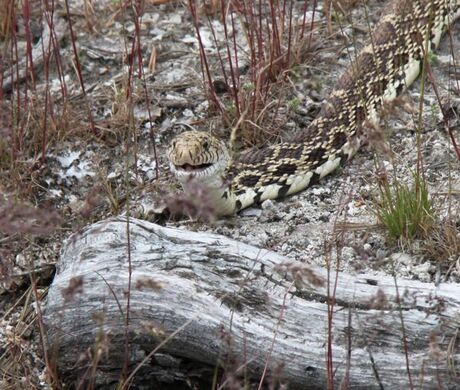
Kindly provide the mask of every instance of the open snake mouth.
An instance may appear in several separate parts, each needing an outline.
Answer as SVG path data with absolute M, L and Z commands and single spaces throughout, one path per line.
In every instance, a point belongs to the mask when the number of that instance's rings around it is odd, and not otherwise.
M 203 171 L 212 166 L 212 164 L 210 163 L 195 165 L 190 164 L 188 163 L 184 163 L 186 164 L 179 165 L 175 165 L 175 168 L 180 171 L 186 172 L 188 173 L 199 172 Z

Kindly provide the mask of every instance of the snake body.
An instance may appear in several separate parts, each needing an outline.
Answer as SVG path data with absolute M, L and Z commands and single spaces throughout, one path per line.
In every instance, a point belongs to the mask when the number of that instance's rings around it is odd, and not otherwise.
M 359 148 L 365 120 L 376 123 L 378 119 L 378 111 L 382 104 L 393 100 L 419 76 L 426 55 L 437 47 L 444 31 L 460 14 L 460 0 L 394 0 L 387 5 L 367 44 L 350 64 L 339 80 L 336 88 L 327 98 L 315 120 L 299 134 L 289 141 L 244 153 L 236 158 L 231 158 L 224 142 L 204 132 L 190 131 L 178 135 L 172 142 L 168 151 L 171 170 L 187 191 L 193 181 L 206 187 L 217 215 L 230 215 L 244 208 L 267 199 L 273 199 L 296 193 L 317 182 L 352 157 Z

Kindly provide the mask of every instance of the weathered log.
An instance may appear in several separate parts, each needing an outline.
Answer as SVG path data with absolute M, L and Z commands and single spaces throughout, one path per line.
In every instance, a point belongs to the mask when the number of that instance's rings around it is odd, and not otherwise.
M 119 378 L 124 359 L 129 356 L 130 371 L 162 341 L 166 341 L 133 379 L 139 383 L 170 384 L 180 376 L 184 379 L 191 366 L 184 369 L 184 362 L 196 368 L 206 368 L 211 382 L 214 367 L 224 367 L 227 373 L 244 374 L 258 381 L 267 363 L 267 381 L 283 380 L 291 388 L 324 387 L 327 382 L 326 356 L 329 344 L 335 385 L 347 383 L 354 388 L 408 388 L 410 380 L 416 388 L 455 387 L 460 385 L 460 348 L 456 338 L 460 324 L 460 284 L 434 284 L 408 280 L 396 280 L 390 276 L 352 275 L 339 272 L 333 308 L 330 299 L 336 274 L 332 272 L 328 290 L 327 270 L 292 262 L 283 256 L 217 235 L 164 227 L 144 221 L 119 217 L 99 222 L 72 236 L 64 246 L 49 294 L 45 313 L 48 341 L 61 370 L 69 375 L 82 375 L 92 364 L 80 356 L 90 347 L 107 348 L 109 352 L 100 358 L 97 381 L 105 383 Z M 128 295 L 129 301 L 129 333 L 125 325 Z M 313 285 L 314 275 L 324 281 L 323 286 Z M 125 338 L 129 337 L 129 355 L 125 348 Z M 129 290 L 129 264 L 131 264 L 131 286 Z M 104 345 L 102 336 L 107 336 L 111 341 Z

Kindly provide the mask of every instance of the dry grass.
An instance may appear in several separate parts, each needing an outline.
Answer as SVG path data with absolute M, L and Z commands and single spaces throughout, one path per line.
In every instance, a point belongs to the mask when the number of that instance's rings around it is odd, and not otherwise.
M 126 156 L 136 155 L 136 124 L 132 119 L 133 102 L 143 99 L 149 101 L 145 83 L 137 81 L 143 79 L 142 64 L 138 64 L 139 55 L 125 56 L 128 60 L 129 70 L 122 95 L 115 99 L 109 93 L 104 99 L 117 102 L 112 119 L 96 127 L 90 100 L 87 93 L 88 84 L 84 76 L 74 31 L 89 33 L 100 27 L 94 19 L 95 13 L 92 1 L 85 1 L 85 14 L 81 15 L 70 9 L 68 2 L 39 2 L 4 0 L 0 7 L 0 249 L 0 286 L 3 292 L 7 291 L 11 301 L 2 305 L 2 328 L 7 325 L 6 343 L 0 357 L 0 388 L 41 388 L 40 381 L 58 389 L 63 385 L 55 370 L 55 360 L 50 353 L 40 309 L 49 280 L 51 266 L 38 265 L 37 260 L 44 261 L 45 253 L 52 252 L 51 258 L 56 255 L 54 247 L 67 235 L 66 231 L 77 229 L 99 213 L 100 200 L 90 194 L 83 210 L 75 214 L 67 207 L 60 207 L 59 200 L 49 196 L 48 187 L 44 178 L 48 173 L 48 165 L 53 162 L 53 153 L 68 144 L 84 146 L 96 142 L 101 148 L 114 146 L 111 135 L 115 134 L 117 144 L 129 140 Z M 68 58 L 64 58 L 57 46 L 64 35 L 69 37 L 72 52 Z M 140 16 L 136 12 L 120 11 L 120 18 L 133 17 L 138 25 Z M 81 90 L 71 90 L 68 82 L 74 76 Z M 43 42 L 44 57 L 34 51 L 38 42 Z M 133 47 L 134 53 L 140 53 L 140 35 L 137 31 L 137 45 Z M 17 262 L 23 257 L 27 269 L 19 269 Z M 61 16 L 67 14 L 66 25 L 62 26 L 64 19 L 57 17 L 58 12 Z M 122 186 L 130 186 L 123 180 Z M 117 188 L 116 192 L 127 192 Z M 13 299 L 18 293 L 21 298 Z
M 124 179 L 121 189 L 104 180 L 88 195 L 86 211 L 81 212 L 80 219 L 69 219 L 64 211 L 46 203 L 40 176 L 46 166 L 48 153 L 65 141 L 99 142 L 111 147 L 124 143 L 126 155 L 135 160 L 137 151 L 137 124 L 133 113 L 135 104 L 140 101 L 150 101 L 143 71 L 141 37 L 138 29 L 143 9 L 125 2 L 111 10 L 112 21 L 133 18 L 135 33 L 126 42 L 125 58 L 128 72 L 110 91 L 103 90 L 99 102 L 90 101 L 87 91 L 88 86 L 82 71 L 75 38 L 72 34 L 72 67 L 65 68 L 66 61 L 51 47 L 46 49 L 48 60 L 43 65 L 40 77 L 46 81 L 38 86 L 30 64 L 26 65 L 17 50 L 18 44 L 26 42 L 25 58 L 32 57 L 32 34 L 15 27 L 49 9 L 50 2 L 21 2 L 22 8 L 12 0 L 5 0 L 0 8 L 0 74 L 11 67 L 15 72 L 28 65 L 30 73 L 21 84 L 14 84 L 8 93 L 0 92 L 0 238 L 1 249 L 0 276 L 8 286 L 14 276 L 14 257 L 25 245 L 48 244 L 57 229 L 74 229 L 95 217 L 93 205 L 100 204 L 100 193 L 109 200 L 112 214 L 119 212 L 123 206 L 118 199 L 122 192 L 124 204 L 129 203 L 130 184 Z M 189 4 L 195 25 L 205 22 L 211 30 L 213 18 L 220 18 L 226 29 L 226 42 L 215 64 L 205 51 L 201 50 L 203 77 L 210 101 L 226 126 L 232 130 L 234 141 L 245 145 L 265 143 L 268 137 L 275 139 L 287 116 L 286 92 L 293 68 L 304 60 L 310 48 L 312 24 L 306 18 L 293 20 L 295 1 L 273 1 L 260 10 L 256 1 L 211 1 L 201 10 L 190 0 Z M 30 281 L 24 286 L 19 286 L 2 318 L 11 324 L 0 362 L 3 388 L 41 388 L 37 378 L 30 373 L 38 367 L 45 370 L 42 380 L 55 388 L 61 388 L 61 380 L 56 373 L 54 357 L 49 355 L 42 321 L 31 304 L 39 307 L 46 292 L 47 281 L 35 280 L 33 262 Z M 460 250 L 460 237 L 453 219 L 434 227 L 431 218 L 429 224 L 417 222 L 418 226 L 431 226 L 426 230 L 427 253 L 455 260 Z M 207 205 L 205 194 L 198 187 L 191 197 L 169 199 L 179 212 L 212 220 L 214 214 Z M 94 346 L 81 360 L 89 363 L 90 369 L 79 385 L 94 385 L 97 370 L 102 358 L 110 352 L 110 340 L 107 334 L 101 333 Z M 94 1 L 85 0 L 83 18 L 78 20 L 67 7 L 60 10 L 72 21 L 74 30 L 83 29 L 89 33 L 96 33 L 103 24 L 94 9 Z M 410 217 L 391 216 L 403 230 L 394 236 L 411 236 L 416 233 L 404 230 L 416 215 L 428 216 L 431 209 L 425 192 L 420 197 L 422 185 L 411 199 L 419 202 Z M 240 387 L 246 385 L 244 365 L 232 365 L 230 361 L 223 378 L 216 367 L 216 387 Z M 333 274 L 330 281 L 328 357 L 329 386 L 333 387 L 332 344 L 332 328 L 335 291 Z M 137 372 L 174 334 L 172 334 L 145 358 L 144 362 L 130 372 L 125 369 L 120 378 L 120 388 L 131 382 Z M 112 104 L 112 116 L 105 121 L 97 121 L 93 118 L 92 103 Z M 398 210 L 400 215 L 407 212 L 405 204 L 399 205 L 391 187 L 384 187 L 382 193 L 386 198 L 387 210 Z M 67 83 L 63 75 L 73 71 L 80 84 L 79 97 L 70 99 Z M 313 277 L 305 269 L 288 266 L 298 284 Z M 246 38 L 246 52 L 230 32 L 237 24 L 242 27 Z M 73 280 L 64 294 L 70 298 L 81 288 L 81 280 Z M 51 93 L 50 78 L 58 73 L 58 93 Z M 33 336 L 42 338 L 42 345 L 31 354 Z M 299 8 L 315 11 L 315 2 L 306 1 Z M 241 71 L 242 57 L 249 65 L 246 75 Z M 327 7 L 327 21 L 332 22 L 331 10 Z M 126 310 L 126 329 L 129 324 L 129 306 Z M 219 67 L 221 73 L 215 77 L 214 67 Z M 155 59 L 151 60 L 151 67 L 155 68 Z M 0 79 L 0 87 L 8 80 Z M 126 360 L 130 351 L 126 346 Z M 402 191 L 410 197 L 414 194 Z
M 287 91 L 290 87 L 290 74 L 293 68 L 306 60 L 312 41 L 311 32 L 316 26 L 304 17 L 295 16 L 310 11 L 315 15 L 317 3 L 306 1 L 302 4 L 297 4 L 293 1 L 262 3 L 254 1 L 241 1 L 231 2 L 221 1 L 219 7 L 215 2 L 213 7 L 214 13 L 204 12 L 197 7 L 195 0 L 190 0 L 189 4 L 199 44 L 203 78 L 211 105 L 220 115 L 225 126 L 231 129 L 231 143 L 245 146 L 259 144 L 267 139 L 274 140 L 279 134 L 279 130 L 286 120 L 289 106 L 285 104 Z M 206 52 L 199 27 L 200 23 L 204 23 L 211 30 L 217 52 L 217 62 Z M 217 41 L 212 21 L 217 18 L 223 23 L 226 41 L 222 44 Z M 235 29 L 241 29 L 244 37 L 244 42 L 232 32 Z
M 432 227 L 430 233 L 423 242 L 422 249 L 422 253 L 430 258 L 439 261 L 446 271 L 443 274 L 443 279 L 448 280 L 450 273 L 454 270 L 460 271 L 460 228 L 452 216 L 448 216 L 443 220 L 439 221 L 436 225 Z

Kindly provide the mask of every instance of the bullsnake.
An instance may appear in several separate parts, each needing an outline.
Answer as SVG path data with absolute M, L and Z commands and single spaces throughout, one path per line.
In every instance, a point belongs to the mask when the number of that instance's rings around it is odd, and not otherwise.
M 291 140 L 257 150 L 248 151 L 237 158 L 231 157 L 224 142 L 205 132 L 190 131 L 180 134 L 172 141 L 168 151 L 171 171 L 182 184 L 186 192 L 194 181 L 205 187 L 217 215 L 230 215 L 244 208 L 267 199 L 273 199 L 296 193 L 317 182 L 352 157 L 360 146 L 365 121 L 376 123 L 378 119 L 378 110 L 384 102 L 392 101 L 419 76 L 426 53 L 436 48 L 444 31 L 460 14 L 460 0 L 395 0 L 386 5 L 379 22 L 371 35 L 370 42 L 363 48 L 338 81 L 337 87 L 324 102 L 320 112 L 311 124 Z

